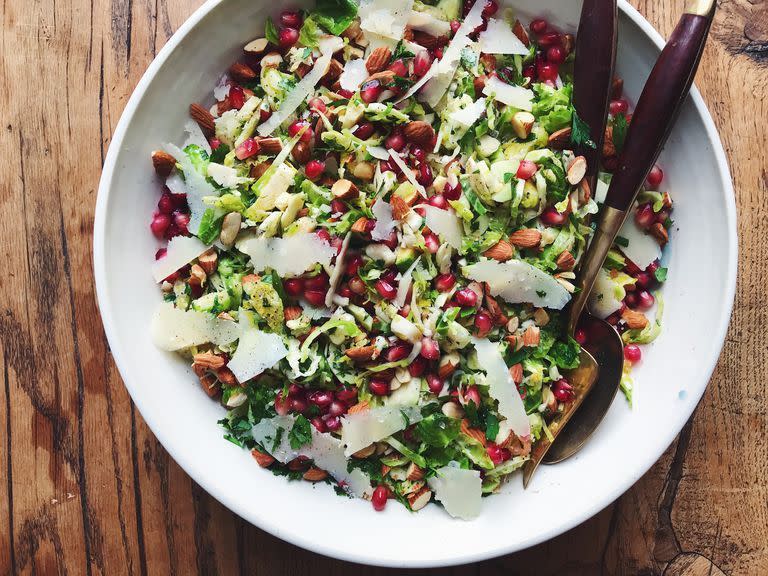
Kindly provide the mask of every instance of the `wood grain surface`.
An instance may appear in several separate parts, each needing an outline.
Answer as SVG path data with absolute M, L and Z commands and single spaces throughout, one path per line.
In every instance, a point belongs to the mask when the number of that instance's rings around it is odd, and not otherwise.
M 2 5 L 2 62 L 0 66 L 0 144 L 5 157 L 0 175 L 0 253 L 2 257 L 0 321 L 0 574 L 260 574 L 358 574 L 362 568 L 300 550 L 252 527 L 221 506 L 186 476 L 157 442 L 134 407 L 113 364 L 98 315 L 92 276 L 91 234 L 97 183 L 110 137 L 128 97 L 155 53 L 198 4 L 200 0 L 5 0 Z M 574 574 L 768 575 L 768 417 L 766 409 L 768 303 L 766 299 L 768 236 L 768 4 L 767 0 L 722 0 L 697 82 L 714 116 L 730 160 L 737 192 L 741 246 L 738 292 L 731 328 L 716 372 L 696 414 L 661 460 L 624 496 L 595 517 L 561 537 L 521 553 L 434 574 Z M 631 0 L 664 35 L 669 33 L 684 5 L 684 0 Z M 387 574 L 395 571 L 371 569 L 365 573 Z

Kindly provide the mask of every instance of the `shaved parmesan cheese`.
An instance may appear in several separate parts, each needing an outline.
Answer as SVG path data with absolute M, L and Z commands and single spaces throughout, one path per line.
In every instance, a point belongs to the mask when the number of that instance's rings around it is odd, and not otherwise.
M 327 51 L 320 56 L 315 62 L 313 67 L 294 87 L 286 96 L 280 105 L 279 109 L 274 112 L 267 120 L 258 126 L 257 130 L 261 136 L 268 136 L 284 122 L 308 97 L 314 93 L 314 88 L 327 72 L 332 56 L 332 51 Z
M 222 345 L 231 343 L 237 339 L 239 335 L 238 324 L 230 320 L 222 320 L 208 313 L 191 310 L 187 311 L 176 308 L 173 303 L 168 302 L 160 305 L 153 316 L 150 331 L 155 346 L 167 351 L 176 351 L 193 346 L 211 343 Z
M 219 196 L 219 191 L 212 185 L 207 182 L 203 174 L 197 171 L 187 154 L 173 144 L 165 144 L 164 149 L 173 156 L 181 167 L 184 174 L 183 191 L 186 195 L 191 214 L 188 229 L 193 235 L 198 233 L 200 223 L 205 212 L 210 207 L 203 202 L 203 198 L 207 196 Z M 173 185 L 177 187 L 182 184 L 179 178 Z
M 395 228 L 395 222 L 393 216 L 391 205 L 380 196 L 372 205 L 371 210 L 376 220 L 374 228 L 371 232 L 371 236 L 373 240 L 385 240 L 389 238 L 391 230 Z
M 475 347 L 480 368 L 486 372 L 486 381 L 489 387 L 489 395 L 498 402 L 499 413 L 506 419 L 514 433 L 520 437 L 530 437 L 530 422 L 523 403 L 514 381 L 496 343 L 491 342 L 486 339 L 473 338 L 472 341 Z
M 424 32 L 430 35 L 438 37 L 450 34 L 450 24 L 448 21 L 439 19 L 427 12 L 423 12 L 411 11 L 407 23 L 410 28 Z
M 271 167 L 272 173 L 264 176 L 268 176 L 268 178 L 261 187 L 258 197 L 253 205 L 255 210 L 268 211 L 274 209 L 277 199 L 293 185 L 296 171 L 293 167 L 282 162 L 280 165 Z M 259 179 L 257 186 L 263 180 Z
M 428 205 L 423 207 L 425 211 L 425 219 L 426 225 L 444 241 L 457 250 L 461 250 L 463 237 L 463 228 L 458 217 L 453 210 L 445 210 Z
M 461 56 L 461 52 L 471 41 L 467 36 L 483 23 L 482 12 L 485 5 L 485 0 L 477 0 L 466 16 L 460 27 L 445 50 L 442 58 L 439 62 L 435 75 L 420 93 L 420 98 L 434 108 L 442 98 L 454 78 Z
M 509 303 L 530 303 L 536 306 L 544 307 L 561 310 L 570 300 L 570 294 L 559 284 L 555 278 L 525 262 L 517 260 L 512 260 L 505 262 L 500 262 L 493 260 L 485 260 L 464 268 L 464 272 L 466 276 L 479 282 L 487 282 L 493 296 L 500 296 Z
M 486 98 L 481 98 L 462 109 L 456 111 L 449 114 L 449 117 L 452 122 L 460 124 L 466 128 L 470 128 L 483 114 L 485 112 L 486 104 Z
M 251 179 L 244 177 L 240 177 L 236 169 L 220 164 L 211 162 L 208 166 L 208 176 L 212 178 L 217 184 L 226 188 L 235 188 L 239 185 L 249 181 Z
M 344 69 L 339 79 L 342 90 L 343 89 L 355 92 L 359 87 L 369 76 L 364 59 L 349 60 L 344 66 Z
M 387 406 L 368 410 L 354 414 L 348 414 L 342 418 L 341 442 L 346 446 L 345 453 L 348 456 L 364 448 L 393 434 L 422 419 L 419 409 L 415 408 L 385 407 Z
M 396 151 L 390 149 L 389 152 L 391 158 L 398 166 L 409 181 L 422 196 L 426 196 L 426 192 L 423 186 L 417 181 L 415 173 L 411 169 L 404 161 Z
M 165 184 L 168 188 L 171 193 L 176 194 L 186 194 L 186 188 L 185 183 L 183 179 L 178 172 L 174 172 L 166 179 Z
M 254 328 L 247 328 L 241 334 L 236 351 L 227 365 L 239 382 L 243 383 L 260 374 L 265 370 L 273 367 L 281 360 L 287 356 L 288 351 L 281 337 L 276 334 L 266 333 Z
M 377 146 L 368 146 L 366 149 L 369 154 L 376 159 L 381 160 L 388 161 L 390 158 L 388 151 L 385 148 Z
M 333 297 L 344 270 L 344 260 L 351 238 L 351 234 L 348 233 L 343 241 L 341 249 L 337 256 L 334 264 L 334 268 L 329 280 L 329 289 L 326 294 L 325 305 L 330 308 L 333 303 Z
M 300 233 L 284 238 L 251 237 L 237 242 L 237 249 L 251 257 L 255 272 L 259 272 L 271 267 L 281 276 L 298 276 L 316 264 L 328 266 L 336 254 L 336 250 L 326 241 L 313 233 Z
M 593 314 L 599 318 L 604 319 L 622 308 L 622 301 L 618 296 L 624 297 L 627 293 L 622 289 L 617 292 L 618 284 L 611 279 L 609 274 L 606 270 L 601 268 L 595 280 L 589 299 L 589 309 Z
M 320 308 L 314 307 L 308 304 L 303 300 L 299 302 L 303 310 L 303 314 L 312 320 L 323 318 L 328 318 L 332 317 L 333 313 L 331 309 L 325 308 Z
M 152 267 L 152 273 L 156 282 L 161 282 L 166 278 L 208 250 L 209 246 L 205 244 L 195 237 L 176 236 L 168 242 L 165 256 L 155 261 Z
M 188 136 L 184 143 L 183 148 L 185 148 L 189 145 L 196 145 L 200 147 L 210 155 L 212 151 L 209 142 L 196 122 L 190 120 L 185 123 L 184 130 Z
M 490 19 L 487 24 L 487 28 L 479 36 L 480 49 L 482 53 L 495 54 L 507 54 L 527 56 L 529 53 L 529 48 L 525 46 L 521 40 L 516 36 L 507 22 L 499 19 Z
M 225 77 L 222 77 L 219 84 L 214 88 L 213 92 L 214 98 L 218 101 L 223 101 L 229 94 L 232 85 L 225 83 Z
M 365 31 L 398 41 L 402 38 L 412 10 L 413 0 L 362 0 L 358 10 L 361 28 Z
M 505 83 L 494 76 L 488 78 L 483 89 L 483 94 L 489 96 L 502 103 L 529 112 L 533 109 L 533 100 L 534 96 L 533 91 L 519 86 L 515 86 Z
M 342 442 L 329 434 L 319 432 L 312 426 L 311 431 L 312 436 L 310 444 L 297 449 L 291 448 L 289 434 L 295 423 L 295 416 L 287 415 L 262 420 L 252 428 L 252 435 L 255 440 L 271 453 L 274 458 L 284 464 L 299 456 L 304 456 L 313 460 L 316 466 L 326 471 L 340 483 L 346 486 L 351 493 L 361 498 L 368 496 L 372 493 L 370 477 L 359 469 L 347 470 L 348 461 L 345 455 Z
M 419 256 L 407 270 L 403 273 L 399 282 L 395 300 L 395 304 L 400 308 L 404 307 L 408 292 L 412 283 L 412 274 L 419 262 L 421 257 Z
M 473 519 L 480 515 L 482 492 L 482 482 L 479 471 L 462 469 L 454 466 L 447 466 L 436 470 L 436 475 L 428 480 L 429 485 L 435 493 L 435 498 L 442 503 L 446 511 L 453 517 L 468 520 Z
M 626 246 L 621 246 L 621 250 L 640 270 L 645 270 L 652 262 L 661 257 L 661 248 L 656 240 L 651 236 L 645 233 L 637 224 L 632 217 L 626 219 L 618 234 L 629 242 Z
M 606 198 L 609 187 L 607 183 L 600 179 L 597 180 L 595 195 L 594 199 L 597 203 L 602 204 L 604 203 Z
M 394 103 L 398 103 L 403 101 L 417 93 L 429 80 L 431 80 L 438 70 L 439 61 L 435 60 L 424 76 L 411 86 L 407 92 Z

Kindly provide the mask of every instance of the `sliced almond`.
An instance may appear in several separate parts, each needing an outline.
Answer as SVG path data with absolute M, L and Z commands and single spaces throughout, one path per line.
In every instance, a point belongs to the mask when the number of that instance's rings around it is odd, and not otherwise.
M 301 317 L 303 312 L 302 308 L 298 306 L 286 306 L 284 309 L 284 318 L 286 322 L 288 321 L 297 319 Z
M 219 238 L 223 245 L 228 248 L 234 245 L 234 243 L 239 232 L 242 221 L 242 215 L 237 212 L 230 212 L 224 217 Z
M 359 195 L 359 191 L 355 184 L 349 180 L 345 179 L 339 179 L 333 185 L 331 191 L 335 198 L 344 200 L 353 198 Z
M 570 145 L 571 139 L 572 129 L 569 127 L 557 131 L 551 134 L 548 139 L 548 146 L 552 148 L 561 150 L 566 148 Z
M 196 372 L 201 368 L 203 369 L 203 373 L 207 370 L 216 370 L 225 366 L 225 359 L 211 352 L 203 352 L 201 353 L 194 354 L 193 359 L 193 367 Z
M 534 312 L 533 319 L 537 326 L 542 327 L 546 326 L 549 323 L 550 319 L 549 315 L 544 308 L 537 308 Z
M 573 186 L 578 185 L 585 177 L 587 169 L 587 159 L 583 156 L 578 156 L 573 160 L 568 168 L 567 175 L 567 181 Z
M 190 269 L 189 285 L 194 286 L 202 286 L 206 283 L 207 276 L 205 272 L 201 266 L 197 264 L 193 264 Z
M 390 200 L 390 204 L 391 206 L 394 219 L 399 221 L 403 221 L 407 216 L 410 212 L 410 207 L 404 199 L 400 196 L 393 194 Z
M 353 414 L 365 412 L 369 409 L 369 404 L 367 401 L 363 401 L 356 404 L 352 406 L 348 409 L 347 414 Z
M 374 177 L 375 173 L 375 168 L 373 164 L 365 161 L 362 161 L 355 164 L 352 170 L 353 175 L 357 178 L 364 181 L 372 181 Z
M 281 54 L 277 52 L 269 52 L 261 59 L 260 64 L 262 69 L 279 67 L 283 63 L 283 58 Z
M 374 454 L 376 450 L 376 444 L 372 444 L 352 454 L 353 457 L 359 459 L 364 459 L 369 457 Z
M 461 426 L 461 432 L 466 435 L 472 438 L 484 446 L 486 445 L 487 441 L 485 433 L 479 429 L 470 427 L 468 419 L 462 419 Z
M 266 155 L 275 155 L 279 154 L 282 150 L 282 143 L 279 137 L 269 137 L 267 138 L 260 138 L 257 140 L 260 148 L 260 152 Z
M 210 276 L 212 274 L 216 271 L 218 262 L 218 256 L 216 251 L 213 247 L 198 257 L 198 264 L 202 267 L 206 274 Z
M 317 468 L 313 466 L 302 475 L 303 479 L 310 482 L 317 482 L 325 480 L 328 476 L 327 472 L 321 469 Z
M 152 152 L 152 161 L 155 171 L 159 176 L 164 178 L 168 176 L 175 166 L 176 162 L 175 158 L 166 152 L 161 150 L 156 150 Z
M 291 155 L 296 162 L 302 165 L 307 164 L 311 159 L 312 152 L 308 143 L 300 141 L 296 143 L 291 151 Z
M 388 47 L 384 46 L 380 46 L 372 51 L 366 62 L 366 68 L 369 74 L 372 75 L 385 69 L 389 63 L 392 53 Z
M 215 123 L 213 115 L 206 109 L 196 103 L 192 103 L 189 108 L 189 112 L 191 117 L 199 126 L 204 133 L 208 136 L 212 135 L 215 130 Z
M 531 133 L 535 122 L 535 118 L 531 113 L 523 111 L 519 111 L 512 116 L 511 123 L 513 129 L 516 135 L 521 139 L 527 139 Z
M 271 162 L 263 162 L 252 165 L 248 175 L 252 178 L 257 179 L 264 175 L 271 165 Z
M 271 455 L 265 452 L 262 452 L 256 449 L 252 449 L 251 453 L 253 457 L 261 467 L 266 468 L 270 466 L 275 460 Z
M 223 384 L 229 387 L 240 385 L 234 374 L 228 367 L 224 367 L 219 369 L 215 372 L 218 380 Z
M 412 511 L 417 511 L 425 507 L 430 501 L 432 496 L 432 491 L 425 487 L 420 490 L 416 492 L 410 493 L 407 497 L 410 507 Z
M 657 222 L 651 227 L 650 232 L 652 236 L 656 239 L 659 244 L 663 247 L 667 244 L 669 239 L 667 230 L 662 223 Z
M 240 62 L 236 62 L 229 68 L 229 72 L 232 77 L 239 82 L 249 82 L 257 78 L 257 73 L 249 66 Z
M 617 153 L 614 142 L 613 137 L 613 129 L 610 125 L 606 129 L 603 146 L 603 156 L 607 158 L 615 157 Z
M 575 263 L 575 258 L 570 252 L 566 250 L 559 255 L 556 262 L 558 269 L 566 271 L 574 269 Z
M 648 326 L 649 321 L 646 316 L 641 312 L 626 308 L 622 314 L 622 318 L 630 329 L 637 330 L 641 330 Z
M 424 479 L 424 472 L 419 466 L 412 462 L 411 462 L 408 467 L 406 474 L 407 480 L 412 481 L 416 481 Z
M 244 51 L 250 54 L 257 55 L 261 54 L 266 51 L 269 44 L 269 41 L 265 38 L 258 38 L 253 40 L 244 46 Z
M 540 329 L 536 326 L 530 326 L 523 332 L 522 339 L 523 346 L 528 347 L 535 347 L 539 345 L 540 341 Z
M 369 220 L 365 217 L 361 217 L 352 225 L 351 230 L 358 233 L 362 234 L 366 232 L 367 230 Z
M 340 62 L 334 58 L 332 58 L 329 63 L 329 66 L 327 71 L 323 77 L 321 82 L 328 83 L 332 83 L 336 81 L 341 75 L 345 66 Z
M 483 255 L 487 257 L 502 262 L 511 259 L 513 256 L 515 251 L 512 245 L 508 242 L 504 240 L 500 240 L 499 242 L 487 250 Z
M 530 46 L 530 39 L 528 34 L 524 27 L 519 20 L 516 20 L 513 28 L 513 32 L 517 37 L 526 47 Z
M 538 230 L 530 228 L 531 229 L 522 229 L 518 230 L 511 235 L 509 239 L 512 244 L 518 248 L 529 249 L 539 246 L 542 236 L 541 232 Z
M 435 132 L 431 125 L 424 121 L 412 121 L 405 125 L 404 130 L 405 138 L 411 143 L 426 147 L 431 146 L 435 136 Z
M 515 384 L 521 383 L 523 379 L 523 368 L 521 363 L 517 363 L 510 367 L 509 372 L 512 379 Z
M 459 359 L 458 354 L 444 354 L 440 359 L 438 370 L 438 375 L 441 379 L 445 379 L 452 375 L 455 372 L 459 365 Z
M 373 345 L 369 345 L 354 348 L 350 348 L 345 351 L 345 355 L 356 362 L 366 362 L 375 359 L 378 355 L 378 348 Z

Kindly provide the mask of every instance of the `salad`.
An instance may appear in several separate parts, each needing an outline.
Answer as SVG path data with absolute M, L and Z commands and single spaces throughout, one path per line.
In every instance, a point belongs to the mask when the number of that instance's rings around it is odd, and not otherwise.
M 154 343 L 189 360 L 205 392 L 229 410 L 220 422 L 227 440 L 250 450 L 258 464 L 290 479 L 330 483 L 339 494 L 366 498 L 379 511 L 393 498 L 414 512 L 435 500 L 453 517 L 469 519 L 478 515 L 482 496 L 497 492 L 508 477 L 525 463 L 535 442 L 550 435 L 548 423 L 575 395 L 567 379 L 590 335 L 578 330 L 574 339 L 565 334 L 565 308 L 575 290 L 574 281 L 632 117 L 617 78 L 597 190 L 585 183 L 586 161 L 577 151 L 596 144 L 572 106 L 573 38 L 540 19 L 524 24 L 494 0 L 424 2 L 407 0 L 319 0 L 313 11 L 282 11 L 278 23 L 267 20 L 264 37 L 252 40 L 213 89 L 213 106 L 192 104 L 183 145 L 165 144 L 151 158 L 164 187 L 150 229 L 166 245 L 158 250 L 152 272 L 165 297 L 151 323 Z M 667 277 L 659 259 L 669 233 L 672 205 L 669 194 L 658 192 L 664 175 L 655 167 L 590 296 L 592 311 L 615 325 L 626 341 L 624 391 L 631 402 L 631 366 L 641 360 L 641 348 L 660 333 L 661 306 L 653 292 Z

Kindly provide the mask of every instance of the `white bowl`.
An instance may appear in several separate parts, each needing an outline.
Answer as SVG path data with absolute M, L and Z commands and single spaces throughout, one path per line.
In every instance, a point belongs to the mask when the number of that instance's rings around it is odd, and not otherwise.
M 579 455 L 557 466 L 542 467 L 529 490 L 523 491 L 519 475 L 508 484 L 503 494 L 484 499 L 482 515 L 471 523 L 452 519 L 434 504 L 415 515 L 394 504 L 377 514 L 366 501 L 340 498 L 328 487 L 288 481 L 259 468 L 248 453 L 225 441 L 216 423 L 225 411 L 203 393 L 190 369 L 179 359 L 154 348 L 148 335 L 150 316 L 161 298 L 149 272 L 157 244 L 148 226 L 161 186 L 151 170 L 150 152 L 164 142 L 180 140 L 190 101 L 210 101 L 212 87 L 223 70 L 237 58 L 244 43 L 262 34 L 264 17 L 274 4 L 252 0 L 208 1 L 173 35 L 146 72 L 129 101 L 113 137 L 100 184 L 95 220 L 94 255 L 97 292 L 105 329 L 117 366 L 136 405 L 159 441 L 194 480 L 232 511 L 276 536 L 313 551 L 356 562 L 397 567 L 422 567 L 460 564 L 513 552 L 554 537 L 587 519 L 616 499 L 645 473 L 671 443 L 698 404 L 718 358 L 730 316 L 735 288 L 737 258 L 736 209 L 726 158 L 713 122 L 697 90 L 688 100 L 661 160 L 675 201 L 673 240 L 665 256 L 671 272 L 663 293 L 666 303 L 663 336 L 646 351 L 636 374 L 635 406 L 631 409 L 620 395 L 596 435 Z M 629 96 L 636 100 L 664 41 L 632 7 L 621 1 L 619 69 Z M 509 4 L 541 13 L 541 6 L 558 7 L 544 12 L 552 20 L 573 29 L 578 21 L 580 2 L 511 0 Z

